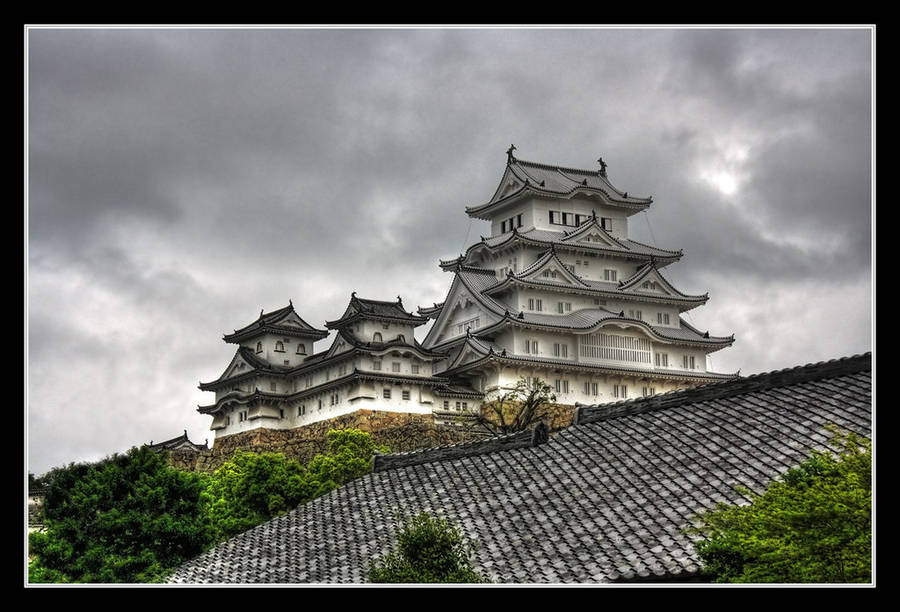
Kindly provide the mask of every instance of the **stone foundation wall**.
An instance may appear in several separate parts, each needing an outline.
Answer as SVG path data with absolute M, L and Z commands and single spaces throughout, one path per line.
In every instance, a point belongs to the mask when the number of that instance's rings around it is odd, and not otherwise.
M 258 429 L 217 438 L 211 450 L 198 452 L 182 451 L 172 451 L 169 455 L 169 462 L 173 467 L 191 471 L 212 472 L 230 459 L 237 450 L 283 453 L 288 458 L 304 464 L 309 462 L 314 456 L 327 450 L 326 433 L 334 429 L 358 429 L 371 433 L 376 445 L 385 445 L 393 452 L 401 452 L 456 443 L 473 439 L 472 435 L 456 428 L 435 424 L 432 415 L 365 410 L 359 410 L 353 413 L 287 430 Z
M 375 444 L 387 446 L 391 452 L 403 452 L 470 441 L 484 437 L 454 426 L 436 425 L 432 415 L 383 411 L 359 410 L 353 413 L 287 430 L 258 429 L 217 438 L 211 450 L 198 452 L 186 451 L 170 451 L 169 464 L 174 467 L 190 471 L 213 472 L 230 459 L 237 450 L 282 453 L 289 459 L 307 464 L 315 455 L 327 451 L 326 434 L 333 429 L 358 429 L 371 433 Z M 575 409 L 573 405 L 557 405 L 550 408 L 545 419 L 550 431 L 557 431 L 572 424 Z

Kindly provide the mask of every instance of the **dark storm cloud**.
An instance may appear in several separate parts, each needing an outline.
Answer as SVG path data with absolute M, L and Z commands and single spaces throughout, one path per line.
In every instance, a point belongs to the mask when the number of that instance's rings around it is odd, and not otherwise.
M 107 403 L 134 406 L 132 413 L 109 412 L 125 439 L 139 441 L 152 422 L 155 438 L 171 437 L 187 426 L 201 441 L 210 423 L 191 407 L 210 398 L 196 392 L 197 381 L 217 378 L 235 350 L 220 335 L 292 300 L 302 316 L 317 327 L 341 314 L 351 291 L 382 300 L 402 294 L 407 309 L 443 299 L 451 278 L 436 267 L 438 258 L 452 258 L 489 231 L 487 223 L 466 218 L 463 207 L 486 202 L 499 182 L 511 141 L 524 159 L 590 168 L 602 154 L 618 187 L 656 199 L 648 214 L 631 218 L 635 239 L 685 251 L 685 259 L 663 272 L 685 291 L 713 295 L 703 315 L 714 333 L 737 333 L 736 361 L 762 368 L 766 333 L 787 333 L 732 291 L 734 280 L 790 304 L 792 287 L 818 282 L 815 299 L 825 320 L 835 275 L 865 278 L 870 269 L 870 34 L 863 30 L 33 30 L 29 32 L 29 225 L 32 454 L 49 467 L 48 440 L 36 434 L 53 423 L 59 406 L 93 396 L 79 389 L 68 401 L 55 394 L 53 380 L 105 382 Z M 52 462 L 75 458 L 59 437 Z

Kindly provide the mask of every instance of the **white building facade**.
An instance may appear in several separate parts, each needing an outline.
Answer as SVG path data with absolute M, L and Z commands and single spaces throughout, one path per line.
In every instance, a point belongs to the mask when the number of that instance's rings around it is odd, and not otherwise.
M 519 380 L 539 378 L 553 386 L 559 404 L 611 402 L 674 390 L 736 376 L 708 371 L 706 355 L 731 345 L 735 337 L 713 336 L 695 329 L 682 318 L 682 314 L 707 302 L 708 295 L 688 295 L 671 285 L 660 270 L 682 258 L 682 252 L 653 247 L 629 239 L 629 218 L 651 206 L 652 198 L 635 197 L 611 185 L 603 161 L 598 171 L 568 168 L 515 159 L 511 147 L 501 182 L 488 203 L 466 209 L 468 216 L 491 222 L 491 236 L 483 237 L 458 258 L 439 265 L 455 275 L 445 301 L 418 312 L 436 320 L 422 346 L 448 356 L 437 364 L 435 374 L 485 394 L 486 401 L 514 387 Z
M 365 409 L 434 415 L 436 422 L 460 422 L 456 418 L 511 389 L 521 380 L 542 379 L 554 388 L 559 404 L 616 402 L 735 377 L 707 370 L 707 355 L 733 344 L 734 337 L 713 336 L 688 325 L 681 314 L 706 303 L 708 295 L 686 295 L 670 284 L 660 270 L 680 259 L 683 252 L 661 249 L 628 239 L 628 219 L 651 206 L 652 199 L 632 196 L 611 186 L 601 159 L 601 170 L 580 170 L 515 159 L 511 147 L 500 185 L 487 203 L 465 209 L 470 217 L 490 221 L 492 231 L 454 260 L 439 262 L 454 277 L 444 302 L 408 313 L 399 297 L 396 302 L 358 298 L 354 293 L 342 316 L 317 330 L 301 319 L 291 305 L 267 314 L 223 339 L 238 346 L 231 363 L 217 380 L 199 386 L 215 393 L 215 403 L 197 409 L 213 417 L 211 428 L 218 437 L 260 428 L 289 429 Z M 414 330 L 435 319 L 422 344 L 415 340 Z M 330 334 L 336 332 L 330 347 L 316 354 L 314 344 Z

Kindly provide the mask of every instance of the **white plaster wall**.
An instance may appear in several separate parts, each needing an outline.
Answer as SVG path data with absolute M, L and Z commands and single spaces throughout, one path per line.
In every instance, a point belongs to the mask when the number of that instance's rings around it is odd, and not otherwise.
M 303 363 L 306 358 L 314 353 L 314 342 L 310 339 L 266 333 L 258 337 L 241 342 L 241 346 L 247 347 L 260 358 L 273 365 L 295 367 Z M 284 343 L 284 352 L 276 352 L 275 348 L 278 341 Z M 303 344 L 306 350 L 305 354 L 295 354 L 299 344 Z M 262 352 L 256 353 L 257 342 L 262 342 Z
M 505 208 L 494 217 L 491 221 L 491 236 L 496 236 L 503 233 L 501 230 L 503 221 L 507 221 L 511 218 L 515 220 L 515 218 L 518 214 L 522 214 L 522 225 L 518 231 L 524 231 L 530 228 L 534 225 L 534 219 L 533 210 L 531 206 L 527 201 L 513 206 Z M 507 232 L 512 230 L 508 226 Z
M 376 332 L 381 334 L 383 342 L 389 342 L 395 340 L 398 335 L 404 335 L 406 343 L 413 343 L 415 327 L 412 325 L 406 325 L 392 322 L 370 321 L 362 321 L 353 327 L 355 336 L 362 342 L 372 342 Z
M 597 200 L 577 199 L 568 200 L 556 199 L 534 199 L 529 203 L 533 208 L 533 223 L 536 228 L 560 232 L 573 229 L 573 226 L 551 225 L 549 221 L 549 211 L 557 211 L 583 215 L 589 217 L 595 211 L 598 218 L 605 217 L 612 219 L 613 228 L 610 234 L 618 238 L 628 238 L 628 219 L 625 211 L 619 208 L 606 205 Z

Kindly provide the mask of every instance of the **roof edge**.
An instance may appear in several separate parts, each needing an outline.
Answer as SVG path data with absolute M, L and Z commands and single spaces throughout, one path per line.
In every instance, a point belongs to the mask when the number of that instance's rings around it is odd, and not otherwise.
M 706 401 L 766 390 L 871 370 L 871 351 L 863 354 L 758 374 L 673 392 L 611 404 L 597 405 L 576 404 L 573 426 L 609 420 L 615 418 L 681 406 Z
M 549 441 L 549 431 L 546 425 L 542 422 L 533 428 L 513 433 L 480 440 L 430 448 L 406 453 L 390 454 L 377 454 L 373 457 L 372 468 L 373 473 L 425 464 L 440 461 L 451 460 L 509 450 L 537 446 Z

